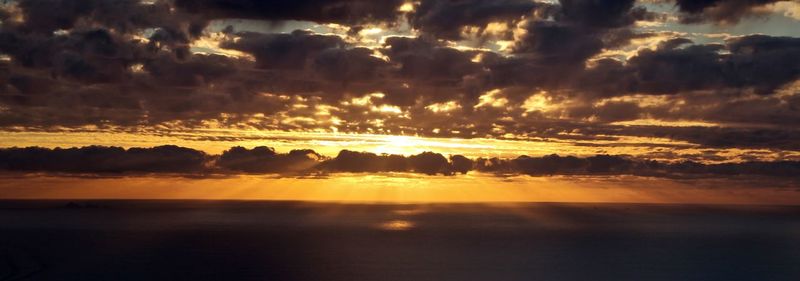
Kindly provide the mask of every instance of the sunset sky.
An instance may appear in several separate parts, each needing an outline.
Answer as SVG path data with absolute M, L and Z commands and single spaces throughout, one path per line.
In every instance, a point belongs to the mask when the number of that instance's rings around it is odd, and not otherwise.
M 424 201 L 566 201 L 800 203 L 800 1 L 752 0 L 558 0 L 327 0 L 268 1 L 175 0 L 5 0 L 0 7 L 0 198 L 203 198 L 305 200 Z

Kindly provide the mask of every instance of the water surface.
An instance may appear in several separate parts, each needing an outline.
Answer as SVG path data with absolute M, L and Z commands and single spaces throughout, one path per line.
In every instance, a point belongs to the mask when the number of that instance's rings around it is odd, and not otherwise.
M 776 206 L 631 204 L 570 204 L 548 203 L 505 204 L 351 204 L 253 201 L 64 201 L 60 200 L 32 201 L 0 201 L 0 280 L 800 280 L 800 207 Z

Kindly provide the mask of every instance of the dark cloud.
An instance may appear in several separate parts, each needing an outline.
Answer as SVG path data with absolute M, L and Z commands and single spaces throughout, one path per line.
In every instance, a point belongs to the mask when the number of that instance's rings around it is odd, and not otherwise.
M 495 22 L 503 24 L 512 29 L 515 24 L 533 13 L 534 9 L 550 7 L 550 5 L 528 0 L 449 0 L 426 0 L 420 2 L 415 11 L 408 16 L 411 26 L 426 34 L 450 40 L 458 40 L 463 38 L 462 33 L 464 27 L 477 27 L 482 34 L 488 24 Z M 509 33 L 502 37 L 510 37 Z
M 455 172 L 462 173 L 460 174 L 465 174 L 471 170 L 472 170 L 474 164 L 473 160 L 470 159 L 461 155 L 453 155 L 451 156 L 450 157 L 450 161 L 452 165 L 452 170 Z
M 580 158 L 572 156 L 561 156 L 554 154 L 540 157 L 521 156 L 514 159 L 503 159 L 493 158 L 489 159 L 481 158 L 477 159 L 475 169 L 481 171 L 496 173 L 504 173 L 536 175 L 615 175 L 645 172 L 645 169 L 636 161 L 622 156 L 598 155 L 585 158 Z
M 95 1 L 55 1 L 19 1 L 18 4 L 26 20 L 24 24 L 24 28 L 40 32 L 51 32 L 58 29 L 68 29 L 72 28 L 80 17 L 87 16 L 93 12 Z M 120 1 L 121 3 L 128 4 L 135 1 Z
M 429 152 L 424 152 L 419 154 L 408 157 L 408 161 L 411 166 L 413 171 L 430 175 L 440 174 L 449 175 L 453 173 L 451 165 L 446 158 L 442 155 L 437 153 Z
M 610 122 L 630 120 L 635 120 L 642 117 L 644 110 L 635 102 L 629 102 L 622 101 L 618 102 L 608 102 L 601 105 L 583 108 L 582 107 L 574 108 L 570 113 L 572 116 L 589 118 L 593 117 L 602 122 Z M 582 110 L 585 112 L 580 112 Z
M 608 28 L 628 26 L 632 24 L 636 20 L 644 19 L 650 14 L 642 7 L 634 7 L 635 0 L 616 0 L 606 1 L 584 0 L 560 0 L 560 12 L 557 17 L 560 21 L 573 22 L 583 26 L 595 28 Z
M 461 51 L 450 47 L 443 46 L 437 42 L 419 38 L 395 37 L 385 39 L 384 52 L 392 61 L 400 65 L 399 74 L 401 77 L 423 82 L 427 81 L 432 82 L 440 82 L 444 84 L 451 84 L 460 82 L 465 76 L 476 73 L 481 69 L 480 64 L 473 62 L 472 58 L 480 52 Z
M 689 161 L 669 163 L 637 159 L 623 156 L 605 155 L 599 155 L 583 158 L 568 156 L 559 156 L 555 154 L 541 157 L 522 156 L 515 159 L 481 158 L 476 160 L 475 169 L 479 171 L 504 174 L 551 175 L 631 175 L 665 177 L 679 178 L 684 177 L 714 177 L 751 175 L 760 176 L 783 177 L 795 177 L 800 170 L 800 162 L 794 161 L 782 161 L 768 162 L 758 161 L 737 163 L 705 164 Z
M 524 26 L 525 32 L 512 47 L 513 57 L 489 62 L 488 67 L 493 71 L 490 75 L 492 84 L 499 86 L 513 86 L 522 85 L 550 89 L 569 88 L 576 85 L 574 80 L 584 73 L 587 60 L 599 54 L 604 50 L 626 45 L 634 38 L 640 38 L 650 36 L 632 31 L 631 27 L 636 20 L 654 17 L 646 9 L 634 6 L 634 1 L 598 1 L 564 0 L 556 8 L 552 15 L 552 19 L 532 19 Z
M 679 49 L 659 49 L 655 51 L 644 51 L 629 60 L 629 66 L 637 79 L 635 89 L 650 93 L 675 93 L 683 91 L 714 88 L 722 86 L 724 82 L 723 69 L 724 65 L 720 63 L 720 56 L 719 51 L 724 47 L 719 45 L 694 45 Z
M 528 25 L 526 36 L 520 40 L 518 44 L 514 47 L 514 52 L 519 53 L 532 53 L 537 59 L 541 59 L 544 63 L 564 63 L 569 64 L 582 63 L 588 58 L 596 54 L 602 50 L 603 46 L 602 40 L 595 34 L 591 30 L 587 30 L 579 26 L 567 25 L 551 22 L 544 22 L 536 21 Z
M 471 80 L 478 79 L 486 72 L 480 63 L 473 61 L 474 56 L 484 53 L 479 51 L 463 51 L 442 45 L 438 42 L 422 38 L 390 37 L 385 40 L 382 51 L 397 68 L 392 74 L 397 78 L 392 80 L 392 86 L 387 88 L 385 92 L 387 101 L 399 105 L 412 105 L 420 99 L 424 99 L 428 102 L 440 102 L 452 100 L 463 100 L 465 104 L 470 104 L 478 98 L 481 85 L 476 86 L 470 84 Z
M 795 150 L 799 149 L 800 132 L 793 130 L 759 129 L 718 128 L 698 129 L 691 129 L 675 130 L 676 134 L 670 135 L 675 138 L 681 139 L 711 147 L 733 148 L 740 147 L 783 149 Z
M 367 152 L 358 152 L 346 150 L 342 150 L 336 157 L 322 163 L 319 167 L 323 170 L 338 172 L 401 172 L 406 171 L 410 168 L 407 159 L 401 155 L 379 155 Z
M 617 95 L 631 93 L 664 94 L 676 94 L 690 91 L 736 89 L 751 89 L 762 95 L 772 94 L 777 89 L 800 78 L 800 39 L 789 37 L 774 37 L 763 35 L 751 35 L 730 39 L 724 44 L 690 44 L 687 39 L 682 38 L 665 41 L 655 50 L 646 49 L 639 52 L 624 64 L 611 60 L 600 61 L 595 67 L 586 70 L 576 85 L 596 94 Z
M 392 23 L 399 15 L 398 8 L 405 2 L 401 0 L 373 1 L 367 0 L 306 0 L 292 1 L 270 0 L 236 0 L 232 1 L 224 0 L 176 0 L 174 5 L 183 10 L 197 14 L 201 14 L 210 19 L 233 18 L 240 18 L 279 21 L 289 20 L 310 21 L 321 23 L 336 23 L 354 25 L 377 22 Z
M 387 71 L 381 69 L 388 67 L 387 63 L 381 59 L 373 56 L 373 51 L 367 48 L 353 48 L 349 49 L 330 49 L 320 52 L 314 59 L 312 68 L 324 79 L 332 81 L 350 82 L 353 81 L 370 81 L 381 78 L 380 76 Z
M 637 20 L 652 20 L 657 16 L 642 7 L 634 6 L 635 0 L 596 1 L 592 0 L 562 0 L 552 13 L 553 20 L 531 20 L 525 28 L 527 32 L 514 48 L 515 53 L 533 53 L 545 56 L 555 56 L 563 58 L 566 62 L 581 61 L 597 53 L 604 47 L 613 47 L 639 35 L 627 29 Z
M 114 82 L 124 79 L 127 73 L 127 67 L 142 56 L 141 45 L 131 44 L 124 38 L 120 37 L 105 29 L 91 29 L 71 32 L 67 34 L 48 37 L 10 32 L 0 29 L 0 52 L 8 55 L 17 63 L 25 67 L 41 69 L 48 69 L 54 78 L 63 77 L 89 83 Z
M 281 154 L 277 153 L 270 147 L 261 146 L 250 149 L 237 146 L 223 152 L 216 161 L 216 166 L 223 169 L 237 172 L 256 173 L 276 173 L 299 172 L 306 171 L 315 166 L 323 157 L 312 150 L 293 150 L 286 154 Z
M 150 73 L 160 85 L 171 86 L 184 86 L 189 87 L 193 86 L 206 85 L 229 75 L 235 75 L 236 70 L 235 61 L 219 55 L 194 55 L 191 60 L 180 60 L 171 56 L 161 56 L 149 61 L 143 65 L 143 69 Z
M 760 13 L 756 9 L 781 0 L 676 0 L 675 3 L 682 15 L 681 16 L 681 22 L 686 23 L 695 23 L 710 22 L 728 24 L 736 23 L 744 17 L 751 16 L 756 16 Z
M 373 50 L 361 47 L 353 47 L 339 36 L 315 34 L 309 31 L 297 30 L 288 34 L 267 34 L 248 32 L 237 33 L 236 38 L 222 42 L 221 47 L 240 51 L 251 54 L 255 59 L 255 67 L 266 72 L 253 74 L 253 83 L 260 85 L 260 91 L 298 94 L 306 96 L 320 96 L 328 102 L 337 102 L 347 93 L 361 95 L 381 90 L 380 85 L 386 84 L 382 80 L 390 70 L 387 62 L 375 56 Z
M 246 52 L 252 54 L 256 59 L 256 63 L 259 68 L 272 69 L 303 69 L 311 62 L 314 55 L 325 50 L 335 48 L 339 49 L 345 47 L 346 44 L 341 37 L 333 35 L 320 35 L 307 31 L 297 30 L 289 34 L 265 34 L 250 32 L 245 32 L 237 34 L 241 37 L 234 41 L 227 41 L 222 43 L 220 47 Z
M 206 169 L 205 164 L 208 158 L 204 152 L 182 147 L 168 145 L 150 148 L 135 148 L 125 149 L 118 147 L 91 146 L 79 148 L 51 149 L 34 147 L 22 148 L 6 148 L 0 149 L 0 168 L 7 171 L 28 172 L 98 173 L 202 173 Z
M 124 126 L 179 119 L 190 122 L 192 118 L 206 118 L 219 116 L 220 110 L 209 111 L 207 106 L 214 102 L 219 106 L 219 100 L 211 101 L 212 97 L 201 92 L 223 77 L 236 72 L 232 65 L 240 65 L 241 61 L 218 56 L 192 55 L 188 46 L 202 31 L 205 24 L 203 20 L 175 11 L 169 2 L 115 1 L 96 0 L 75 2 L 55 1 L 19 1 L 17 5 L 24 21 L 9 20 L 0 27 L 0 54 L 10 57 L 9 73 L 4 75 L 2 102 L 13 107 L 1 114 L 0 123 L 7 125 L 36 126 L 72 126 L 112 124 Z
M 354 172 L 358 173 L 369 172 L 413 172 L 434 175 L 438 174 L 449 175 L 453 174 L 454 170 L 448 160 L 441 154 L 429 152 L 424 152 L 420 154 L 408 156 L 385 154 L 380 155 L 367 152 L 356 152 L 347 150 L 343 150 L 334 158 L 326 161 L 320 164 L 318 168 L 324 171 L 343 172 Z M 460 168 L 463 169 L 463 163 L 459 162 Z M 458 161 L 463 161 L 463 159 L 458 158 Z
M 169 1 L 156 1 L 151 3 L 135 0 L 92 0 L 80 1 L 58 0 L 22 0 L 17 2 L 25 21 L 19 24 L 12 21 L 6 24 L 10 27 L 24 33 L 47 35 L 55 31 L 68 31 L 74 29 L 86 29 L 95 28 L 99 25 L 123 34 L 134 33 L 147 28 L 154 28 L 151 38 L 154 42 L 175 48 L 187 44 L 194 38 L 198 37 L 207 24 L 208 20 L 176 11 Z
M 557 155 L 548 155 L 550 156 L 538 157 L 534 157 L 522 156 L 511 161 L 511 164 L 520 172 L 525 174 L 534 175 L 561 174 L 562 173 L 577 173 L 586 170 L 589 165 L 588 161 L 573 156 L 561 157 Z
M 763 35 L 750 35 L 729 40 L 727 45 L 731 55 L 728 61 L 727 73 L 732 73 L 728 80 L 729 85 L 736 87 L 754 87 L 760 94 L 771 94 L 778 88 L 790 82 L 797 80 L 800 76 L 800 38 L 786 37 L 775 37 Z

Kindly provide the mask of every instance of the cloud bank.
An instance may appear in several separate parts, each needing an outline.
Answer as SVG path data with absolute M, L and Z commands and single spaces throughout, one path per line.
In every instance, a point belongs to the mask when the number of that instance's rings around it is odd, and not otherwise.
M 211 155 L 189 148 L 168 145 L 149 148 L 128 148 L 97 146 L 52 149 L 36 147 L 0 149 L 0 170 L 9 173 L 42 173 L 108 175 L 129 175 L 162 174 L 203 176 L 251 174 L 314 175 L 333 173 L 381 173 L 392 172 L 447 176 L 477 172 L 507 175 L 551 176 L 556 175 L 630 175 L 677 178 L 704 177 L 760 176 L 795 179 L 800 172 L 800 161 L 775 161 L 771 162 L 755 161 L 735 163 L 707 164 L 689 161 L 675 162 L 662 162 L 621 155 L 599 155 L 584 157 L 550 155 L 535 157 L 525 155 L 510 159 L 492 158 L 470 159 L 460 155 L 445 156 L 434 152 L 426 152 L 408 156 L 343 150 L 333 158 L 322 156 L 309 149 L 291 151 L 287 153 L 276 153 L 272 148 L 263 146 L 253 148 L 233 147 L 219 155 Z

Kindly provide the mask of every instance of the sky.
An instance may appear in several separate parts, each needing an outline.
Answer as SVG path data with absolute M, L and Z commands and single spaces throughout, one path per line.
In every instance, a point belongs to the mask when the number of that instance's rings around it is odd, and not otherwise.
M 534 0 L 309 0 L 287 1 L 222 0 L 8 0 L 0 2 L 0 171 L 9 181 L 7 197 L 124 196 L 124 189 L 110 194 L 90 187 L 110 181 L 131 187 L 154 181 L 191 186 L 210 179 L 218 187 L 256 181 L 258 186 L 348 186 L 360 181 L 392 190 L 393 184 L 429 186 L 411 200 L 498 201 L 542 201 L 742 202 L 758 197 L 758 202 L 800 202 L 800 52 L 800 1 L 752 0 L 566 0 L 556 1 Z M 277 189 L 237 194 L 236 198 L 345 200 L 356 190 L 309 197 L 308 189 L 279 195 Z M 431 198 L 434 188 L 473 185 L 477 178 L 497 187 L 529 186 L 532 190 L 508 193 L 481 189 L 466 197 L 445 192 Z M 32 192 L 17 187 L 52 181 L 54 190 Z M 155 189 L 132 197 L 171 197 Z M 218 190 L 186 197 L 217 198 Z M 563 193 L 542 193 L 544 186 L 558 186 Z M 642 186 L 659 186 L 642 197 Z M 354 198 L 378 200 L 386 198 L 366 195 Z M 406 195 L 391 195 L 388 200 L 402 200 Z

